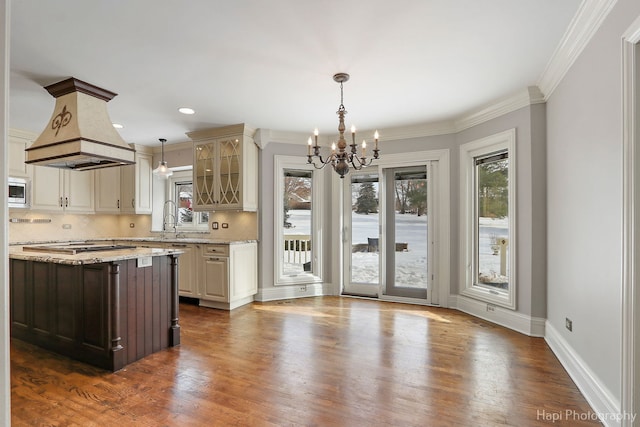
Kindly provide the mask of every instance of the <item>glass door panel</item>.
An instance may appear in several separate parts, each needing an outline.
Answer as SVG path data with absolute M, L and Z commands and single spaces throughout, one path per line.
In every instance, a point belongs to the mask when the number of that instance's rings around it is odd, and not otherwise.
M 429 228 L 427 166 L 422 166 L 385 169 L 386 187 L 385 234 L 387 238 L 384 244 L 384 251 L 386 263 L 386 285 L 385 294 L 397 296 L 417 298 L 426 298 L 430 282 L 429 261 L 430 253 L 428 232 Z
M 368 289 L 358 289 L 354 286 L 352 292 L 363 294 L 377 294 L 380 281 L 380 261 L 379 238 L 380 223 L 379 216 L 379 174 L 375 173 L 355 173 L 351 174 L 350 188 L 347 192 L 350 197 L 351 222 L 350 226 L 351 234 L 350 268 L 347 272 L 350 284 L 365 285 Z

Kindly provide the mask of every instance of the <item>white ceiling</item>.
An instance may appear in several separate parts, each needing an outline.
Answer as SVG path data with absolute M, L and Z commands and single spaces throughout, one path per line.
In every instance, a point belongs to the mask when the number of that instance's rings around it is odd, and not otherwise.
M 537 83 L 580 4 L 580 0 L 280 0 L 186 1 L 126 0 L 21 0 L 11 2 L 11 46 L 10 127 L 40 133 L 49 120 L 55 101 L 42 87 L 72 76 L 120 94 L 107 104 L 112 121 L 125 125 L 119 132 L 127 142 L 156 146 L 158 138 L 167 138 L 168 144 L 188 140 L 184 132 L 243 122 L 257 128 L 310 133 L 317 126 L 323 134 L 337 133 L 336 111 L 340 100 L 339 85 L 331 79 L 335 72 L 348 72 L 352 77 L 344 86 L 344 103 L 348 112 L 347 125 L 369 130 L 449 120 Z M 187 106 L 197 110 L 194 116 L 178 114 L 177 107 Z

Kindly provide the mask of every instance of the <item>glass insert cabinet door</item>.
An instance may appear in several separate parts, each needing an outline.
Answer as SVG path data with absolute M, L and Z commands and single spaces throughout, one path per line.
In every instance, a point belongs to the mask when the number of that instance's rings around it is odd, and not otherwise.
M 240 207 L 241 203 L 242 176 L 241 165 L 242 148 L 241 141 L 237 138 L 227 138 L 199 144 L 195 148 L 195 183 L 196 187 L 195 198 L 195 207 L 201 209 L 215 209 Z

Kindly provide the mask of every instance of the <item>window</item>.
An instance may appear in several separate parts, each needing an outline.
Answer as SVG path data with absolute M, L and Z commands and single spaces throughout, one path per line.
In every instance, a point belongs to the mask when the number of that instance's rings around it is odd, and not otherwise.
M 515 130 L 511 130 L 462 145 L 460 149 L 461 163 L 461 219 L 464 287 L 461 294 L 514 309 L 516 289 L 515 277 L 515 206 Z
M 168 193 L 167 202 L 163 213 L 164 223 L 168 231 L 175 224 L 176 231 L 204 231 L 208 230 L 209 212 L 194 212 L 192 208 L 193 200 L 193 195 L 192 172 L 190 170 L 176 172 L 170 177 L 168 185 Z
M 322 182 L 319 178 L 320 173 L 311 166 L 300 162 L 300 157 L 280 156 L 275 156 L 275 184 L 277 189 L 274 215 L 276 227 L 275 240 L 275 285 L 284 285 L 321 282 L 321 240 L 320 236 L 321 212 L 318 199 L 322 193 Z

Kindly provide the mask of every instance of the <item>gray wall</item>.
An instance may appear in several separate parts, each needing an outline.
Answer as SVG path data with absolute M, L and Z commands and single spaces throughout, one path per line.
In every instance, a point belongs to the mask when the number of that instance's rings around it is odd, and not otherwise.
M 616 398 L 620 400 L 621 338 L 622 198 L 622 155 L 621 36 L 640 13 L 640 2 L 636 0 L 619 0 L 601 27 L 547 102 L 548 258 L 548 322 L 563 338 Z M 573 332 L 569 332 L 564 325 L 566 316 L 573 320 Z
M 460 288 L 459 231 L 459 145 L 516 127 L 517 136 L 518 168 L 517 182 L 518 226 L 517 311 L 526 315 L 545 318 L 546 312 L 546 261 L 545 254 L 546 238 L 545 123 L 545 106 L 540 104 L 523 108 L 456 134 L 423 137 L 394 141 L 384 141 L 380 143 L 381 155 L 441 149 L 450 149 L 450 180 L 451 220 L 450 224 L 451 264 L 450 272 L 451 294 L 458 294 Z M 259 287 L 264 289 L 273 287 L 274 245 L 273 217 L 274 207 L 274 154 L 299 155 L 301 164 L 305 164 L 306 146 L 270 142 L 260 154 L 261 177 L 260 184 L 260 273 Z M 332 205 L 336 198 L 329 196 L 331 175 L 327 173 L 325 205 L 325 280 L 330 281 L 330 272 L 338 269 L 330 263 L 337 260 L 330 254 L 339 250 L 341 242 L 337 227 L 329 233 Z
M 517 188 L 516 199 L 517 207 L 516 218 L 517 257 L 516 276 L 517 302 L 516 311 L 534 317 L 544 318 L 546 314 L 546 260 L 545 256 L 546 242 L 546 200 L 545 155 L 546 151 L 545 140 L 545 104 L 536 104 L 501 116 L 458 133 L 456 141 L 459 145 L 495 134 L 511 128 L 516 128 L 516 146 L 517 170 L 516 181 Z M 452 184 L 452 199 L 459 200 L 459 184 L 455 188 Z M 460 265 L 459 258 L 451 258 L 456 260 L 458 269 Z M 452 286 L 452 294 L 460 291 Z M 460 161 L 456 154 L 455 161 Z

